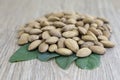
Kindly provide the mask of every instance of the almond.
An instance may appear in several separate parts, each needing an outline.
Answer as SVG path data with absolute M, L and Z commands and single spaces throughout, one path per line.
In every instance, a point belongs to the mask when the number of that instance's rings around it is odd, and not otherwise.
M 26 33 L 30 33 L 30 31 L 34 28 L 29 27 L 25 27 L 24 30 Z
M 60 28 L 65 26 L 66 24 L 62 22 L 58 21 L 54 22 L 53 21 L 53 25 L 56 27 Z
M 34 41 L 29 45 L 28 50 L 33 50 L 37 48 L 42 41 L 40 40 L 36 40 Z
M 30 41 L 28 42 L 31 42 L 40 38 L 39 37 L 38 35 L 30 35 L 28 40 Z
M 23 33 L 18 40 L 18 44 L 21 45 L 28 43 L 29 34 L 25 33 Z
M 72 39 L 66 39 L 65 41 L 65 45 L 66 47 L 74 52 L 78 52 L 76 51 L 80 48 L 79 47 L 76 41 Z
M 76 56 L 81 57 L 85 57 L 90 55 L 92 51 L 88 48 L 82 48 L 78 50 Z
M 102 35 L 98 36 L 99 41 L 100 40 L 103 40 L 104 41 L 109 39 L 105 36 L 103 35 Z
M 42 20 L 41 18 L 40 22 L 40 26 L 44 27 L 45 26 L 50 26 L 50 21 L 49 23 L 46 19 L 44 20 L 45 19 Z
M 96 21 L 95 19 L 95 23 L 99 26 L 103 26 L 103 24 L 104 24 L 102 20 L 97 19 Z
M 83 47 L 89 47 L 94 45 L 94 43 L 92 42 L 85 42 L 80 46 Z
M 60 48 L 64 48 L 65 47 L 64 40 L 65 42 L 65 38 L 60 38 L 58 41 L 58 47 Z
M 88 30 L 87 34 L 92 36 L 97 42 L 98 40 L 96 36 L 93 32 L 89 31 Z
M 63 55 L 71 55 L 72 53 L 72 51 L 66 48 L 60 48 L 56 50 L 57 53 Z
M 92 22 L 91 27 L 97 28 L 99 26 L 95 23 L 93 23 Z
M 103 31 L 103 35 L 107 37 L 108 38 L 110 38 L 110 34 L 111 35 L 109 31 Z
M 104 46 L 105 47 L 110 48 L 114 47 L 114 43 L 110 41 L 101 41 L 101 42 Z
M 93 43 L 97 46 L 99 46 L 104 47 L 102 43 L 97 41 L 96 41 Z
M 39 29 L 31 29 L 30 32 L 30 34 L 40 34 L 42 31 Z
M 80 45 L 81 45 L 85 42 L 83 40 L 79 40 L 78 43 Z
M 88 29 L 95 34 L 97 36 L 101 35 L 101 32 L 96 29 L 97 28 L 92 27 Z
M 49 44 L 47 44 L 44 42 L 40 44 L 38 49 L 40 53 L 41 52 L 46 52 L 47 51 L 49 46 L 47 45 Z
M 86 29 L 82 27 L 78 27 L 80 34 L 86 34 L 87 32 L 87 30 Z
M 84 25 L 83 21 L 80 21 L 76 22 L 76 24 L 77 28 L 79 26 L 83 26 Z
M 67 31 L 62 33 L 62 36 L 68 38 L 78 36 L 79 34 L 77 30 L 73 30 L 75 31 Z
M 48 21 L 59 21 L 61 19 L 55 16 L 49 16 L 48 19 Z
M 42 39 L 46 39 L 50 38 L 50 35 L 48 31 L 44 31 L 42 34 Z
M 89 24 L 85 24 L 84 27 L 87 31 L 88 31 L 88 30 L 90 26 Z
M 78 28 L 75 27 L 75 25 L 70 24 L 72 25 L 67 25 L 62 28 L 62 31 L 70 31 Z
M 57 45 L 55 44 L 53 44 L 49 46 L 49 51 L 51 52 L 55 52 L 57 49 Z
M 20 38 L 20 36 L 25 32 L 22 30 L 18 32 L 18 36 L 16 37 Z
M 76 20 L 72 18 L 70 19 L 69 19 L 65 22 L 68 24 L 75 24 L 76 22 Z
M 87 41 L 95 41 L 94 37 L 93 37 L 90 35 L 84 35 L 83 37 L 82 35 L 82 40 Z
M 58 37 L 49 37 L 51 38 L 47 38 L 45 42 L 49 44 L 53 44 L 57 42 L 58 41 Z
M 91 46 L 89 47 L 92 51 L 93 52 L 97 54 L 105 54 L 106 50 L 104 47 L 98 46 Z
M 46 26 L 40 29 L 43 31 L 55 29 L 55 27 L 53 26 Z
M 78 37 L 73 37 L 72 39 L 76 41 L 79 41 L 81 39 Z
M 61 37 L 61 32 L 60 31 L 56 29 L 53 29 L 49 31 L 50 35 L 58 37 Z

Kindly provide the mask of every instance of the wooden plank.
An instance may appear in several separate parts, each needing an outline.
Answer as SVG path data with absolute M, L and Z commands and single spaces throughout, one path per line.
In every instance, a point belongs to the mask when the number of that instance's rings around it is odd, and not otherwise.
M 119 28 L 120 30 L 120 25 L 119 21 L 120 21 L 119 11 L 118 7 L 120 7 L 120 6 L 115 6 L 117 2 L 119 3 L 119 1 L 117 1 L 112 0 L 112 2 L 109 0 L 0 0 L 0 49 L 0 80 L 120 80 L 120 75 L 119 77 L 120 71 L 120 56 L 119 52 L 120 52 L 119 48 L 120 48 L 119 43 L 120 45 L 120 39 L 119 35 L 120 33 Z M 58 67 L 54 61 L 45 62 L 41 62 L 37 60 L 33 60 L 24 62 L 14 63 L 12 64 L 8 62 L 10 56 L 17 50 L 19 46 L 18 47 L 16 43 L 17 39 L 16 36 L 17 30 L 19 27 L 19 25 L 23 25 L 25 23 L 45 14 L 49 12 L 56 12 L 59 11 L 78 11 L 76 12 L 86 13 L 97 16 L 106 17 L 111 22 L 111 26 L 113 29 L 113 33 L 111 37 L 111 41 L 112 41 L 116 44 L 115 48 L 109 49 L 108 49 L 106 54 L 102 57 L 101 61 L 101 65 L 99 68 L 92 70 L 82 70 L 77 68 L 75 64 L 72 64 L 70 68 L 66 70 L 63 70 Z

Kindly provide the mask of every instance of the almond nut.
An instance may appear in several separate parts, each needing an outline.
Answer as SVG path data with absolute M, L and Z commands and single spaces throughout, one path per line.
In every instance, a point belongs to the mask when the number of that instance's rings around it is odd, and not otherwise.
M 88 48 L 82 48 L 78 50 L 76 56 L 81 57 L 85 57 L 90 55 L 92 51 Z
M 60 31 L 56 29 L 53 29 L 49 31 L 50 35 L 58 37 L 61 37 L 61 32 Z
M 65 38 L 60 38 L 58 41 L 58 47 L 60 48 L 64 48 L 65 47 L 64 40 L 65 42 Z
M 66 39 L 65 41 L 65 45 L 66 47 L 74 52 L 78 52 L 76 51 L 79 50 L 79 47 L 76 41 L 72 39 Z
M 47 38 L 45 42 L 49 44 L 54 44 L 58 41 L 58 37 L 49 37 L 51 38 Z
M 18 44 L 21 45 L 28 43 L 29 34 L 25 33 L 23 33 L 18 40 Z
M 114 47 L 114 43 L 110 41 L 101 41 L 101 43 L 105 46 L 103 47 L 110 48 Z
M 106 50 L 104 47 L 98 46 L 91 46 L 89 47 L 92 51 L 93 52 L 97 54 L 105 54 Z
M 63 55 L 71 55 L 72 53 L 72 51 L 66 48 L 60 48 L 56 50 L 57 53 Z
M 50 45 L 48 50 L 51 52 L 55 52 L 57 49 L 57 45 L 55 44 L 51 44 L 53 45 Z
M 50 35 L 48 31 L 44 31 L 42 34 L 42 39 L 46 39 L 50 38 Z
M 47 51 L 49 46 L 47 45 L 49 44 L 47 44 L 44 42 L 40 44 L 38 49 L 40 53 L 41 52 L 46 52 Z

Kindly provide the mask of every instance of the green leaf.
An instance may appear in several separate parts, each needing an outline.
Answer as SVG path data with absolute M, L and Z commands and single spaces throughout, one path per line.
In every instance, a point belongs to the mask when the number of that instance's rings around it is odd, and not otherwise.
M 25 44 L 27 45 L 22 46 L 11 56 L 9 60 L 10 62 L 14 62 L 25 61 L 37 58 L 37 54 L 39 53 L 38 50 L 30 51 L 27 50 L 29 45 L 30 44 Z
M 100 64 L 100 55 L 92 53 L 90 56 L 83 58 L 79 58 L 76 60 L 76 64 L 79 68 L 84 69 L 93 69 L 99 66 Z
M 46 52 L 42 53 L 39 53 L 38 55 L 38 59 L 42 61 L 47 61 L 55 57 L 60 56 L 60 55 L 54 52 Z
M 63 69 L 67 69 L 73 61 L 77 59 L 77 56 L 76 58 L 75 54 L 68 56 L 60 56 L 56 58 L 55 59 L 55 60 L 59 67 L 61 67 Z

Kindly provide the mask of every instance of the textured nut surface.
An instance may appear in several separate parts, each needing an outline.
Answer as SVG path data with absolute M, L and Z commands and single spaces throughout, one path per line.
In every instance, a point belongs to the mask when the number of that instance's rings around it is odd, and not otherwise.
M 60 28 L 65 26 L 66 24 L 62 22 L 58 21 L 54 22 L 53 21 L 53 25 L 56 27 Z
M 78 34 L 78 31 L 74 30 L 75 31 L 67 31 L 62 33 L 62 36 L 68 38 L 78 36 L 79 32 Z
M 101 42 L 104 46 L 105 47 L 110 48 L 114 47 L 114 43 L 110 41 L 101 41 Z
M 106 50 L 104 47 L 98 46 L 91 46 L 89 47 L 92 51 L 93 52 L 97 54 L 105 54 Z
M 49 45 L 44 42 L 40 44 L 38 50 L 41 52 L 46 52 L 47 51 L 49 46 L 47 46 Z
M 80 46 L 83 47 L 89 47 L 94 45 L 94 43 L 92 42 L 85 42 Z
M 72 25 L 67 25 L 62 28 L 63 31 L 69 31 L 75 29 L 76 29 L 75 25 L 70 24 Z
M 42 31 L 39 29 L 31 29 L 30 32 L 30 34 L 40 34 Z
M 60 48 L 64 48 L 65 47 L 64 40 L 65 42 L 65 38 L 60 38 L 58 41 L 58 47 Z
M 58 37 L 61 37 L 61 32 L 60 31 L 56 29 L 53 29 L 49 31 L 50 35 Z
M 34 41 L 29 45 L 28 50 L 32 50 L 37 48 L 42 41 L 40 40 L 36 40 Z
M 44 31 L 42 34 L 42 39 L 46 39 L 50 38 L 50 35 L 48 31 Z
M 78 27 L 80 34 L 86 34 L 87 32 L 87 30 L 86 29 L 82 27 Z
M 58 41 L 58 37 L 51 37 L 47 39 L 46 40 L 45 42 L 49 44 L 53 44 L 57 42 Z
M 91 50 L 88 48 L 82 48 L 78 50 L 76 56 L 81 57 L 85 57 L 90 55 L 91 54 Z
M 51 30 L 56 28 L 53 26 L 46 26 L 40 29 L 44 31 L 47 30 Z
M 57 45 L 55 44 L 51 44 L 53 45 L 50 45 L 48 50 L 51 52 L 55 52 L 57 49 Z
M 79 47 L 76 41 L 72 39 L 66 39 L 65 41 L 65 45 L 66 47 L 74 52 L 75 52 L 80 49 L 79 48 Z
M 18 40 L 18 44 L 21 45 L 28 43 L 29 34 L 25 33 L 23 33 Z
M 29 38 L 29 42 L 31 42 L 40 38 L 39 37 L 38 35 L 30 35 Z
M 90 35 L 84 35 L 83 37 L 82 35 L 82 40 L 87 41 L 95 41 L 95 38 Z
M 62 55 L 71 55 L 72 53 L 72 51 L 66 48 L 60 48 L 56 50 L 56 52 Z
M 105 40 L 103 41 L 107 40 L 108 42 L 108 38 L 106 36 L 102 35 L 98 36 L 99 41 L 100 40 Z

